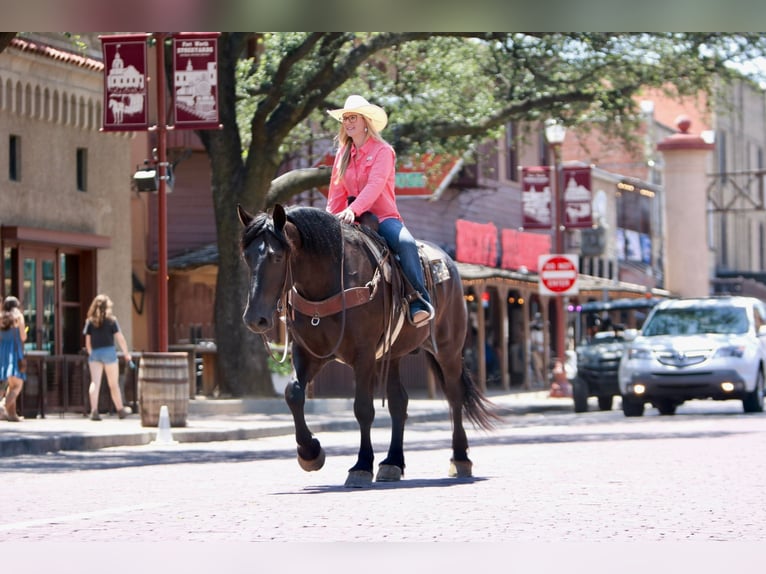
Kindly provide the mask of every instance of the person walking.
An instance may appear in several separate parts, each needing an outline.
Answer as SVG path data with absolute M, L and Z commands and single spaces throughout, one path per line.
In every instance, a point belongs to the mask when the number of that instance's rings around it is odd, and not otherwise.
M 395 170 L 396 156 L 394 150 L 380 135 L 388 120 L 386 112 L 381 107 L 371 104 L 360 95 L 351 95 L 346 99 L 343 109 L 328 110 L 329 115 L 341 123 L 337 137 L 339 149 L 333 165 L 326 210 L 335 215 L 343 222 L 350 224 L 367 211 L 378 217 L 379 226 L 378 232 L 399 259 L 403 273 L 416 291 L 409 304 L 410 322 L 417 327 L 425 325 L 434 318 L 434 312 L 425 283 L 416 242 L 404 224 L 397 207 L 395 195 Z
M 4 405 L 0 405 L 0 418 L 13 422 L 18 422 L 23 419 L 17 414 L 17 399 L 22 390 L 26 375 L 22 367 L 24 352 L 23 345 L 27 337 L 25 322 L 18 298 L 9 296 L 4 299 L 0 316 L 0 380 L 7 383 L 7 388 L 4 400 Z
M 89 390 L 90 406 L 91 410 L 90 419 L 99 422 L 101 418 L 98 408 L 100 389 L 102 376 L 105 372 L 111 397 L 120 420 L 133 413 L 131 409 L 123 404 L 119 383 L 119 365 L 115 345 L 116 341 L 124 354 L 126 361 L 130 362 L 132 358 L 126 341 L 120 329 L 117 319 L 113 313 L 113 303 L 107 295 L 99 294 L 94 299 L 89 308 L 83 333 L 85 337 L 85 344 L 88 355 L 89 368 L 91 379 Z

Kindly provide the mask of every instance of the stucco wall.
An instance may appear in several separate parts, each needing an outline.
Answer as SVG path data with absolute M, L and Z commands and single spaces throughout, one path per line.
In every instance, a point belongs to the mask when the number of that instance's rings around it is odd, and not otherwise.
M 30 50 L 21 50 L 12 45 L 0 54 L 0 157 L 5 158 L 0 173 L 0 224 L 96 234 L 111 237 L 112 248 L 98 252 L 97 290 L 110 294 L 115 303 L 115 310 L 127 339 L 131 342 L 131 267 L 130 180 L 132 173 L 129 150 L 131 135 L 127 133 L 101 133 L 102 73 L 91 59 L 87 65 L 61 60 Z M 21 181 L 10 181 L 6 170 L 10 135 L 21 137 Z M 87 191 L 77 190 L 77 148 L 87 149 Z

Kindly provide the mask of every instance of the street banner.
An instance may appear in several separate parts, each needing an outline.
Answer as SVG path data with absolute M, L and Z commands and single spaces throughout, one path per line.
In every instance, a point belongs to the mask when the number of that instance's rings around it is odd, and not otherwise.
M 490 266 L 494 268 L 497 264 L 497 228 L 493 223 L 482 224 L 461 219 L 456 219 L 456 260 L 462 262 Z
M 564 167 L 562 182 L 563 187 L 564 217 L 564 227 L 569 228 L 589 228 L 593 227 L 592 208 L 591 171 L 590 167 Z
M 219 32 L 211 33 L 177 33 L 173 35 L 174 125 L 175 129 L 219 129 L 218 84 L 217 59 L 218 52 L 217 45 Z
M 148 102 L 146 77 L 147 73 L 147 41 L 149 34 L 133 34 L 129 35 L 117 35 L 101 36 L 104 66 L 103 131 L 143 131 L 148 129 Z
M 550 166 L 539 166 L 522 168 L 522 204 L 523 208 L 522 227 L 526 229 L 550 229 L 552 225 L 552 213 L 551 170 Z
M 505 269 L 518 270 L 526 268 L 528 272 L 537 272 L 540 255 L 551 253 L 551 236 L 546 234 L 526 232 L 509 229 L 501 229 L 501 242 L 502 250 L 501 267 Z

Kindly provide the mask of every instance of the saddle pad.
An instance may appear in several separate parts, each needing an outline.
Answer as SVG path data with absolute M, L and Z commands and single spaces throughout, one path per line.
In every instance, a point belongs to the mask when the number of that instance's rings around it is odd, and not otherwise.
M 421 255 L 421 259 L 428 262 L 430 267 L 431 277 L 435 285 L 449 280 L 451 276 L 446 262 L 442 257 L 442 253 L 430 245 L 422 243 L 418 243 L 419 250 Z

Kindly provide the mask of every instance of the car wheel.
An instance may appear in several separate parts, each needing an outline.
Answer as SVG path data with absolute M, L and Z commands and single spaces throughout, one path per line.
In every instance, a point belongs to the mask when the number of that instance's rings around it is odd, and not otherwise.
M 637 400 L 622 396 L 622 407 L 625 417 L 639 417 L 643 415 L 644 411 L 644 400 Z
M 574 412 L 578 413 L 587 412 L 588 410 L 588 387 L 586 382 L 579 378 L 575 378 L 572 383 L 574 407 Z
M 613 395 L 603 395 L 598 397 L 598 406 L 601 411 L 608 411 L 612 409 L 613 403 Z
M 764 376 L 762 370 L 759 368 L 755 388 L 752 392 L 746 394 L 742 401 L 743 403 L 743 409 L 745 413 L 756 413 L 763 412 L 764 408 Z
M 656 407 L 661 415 L 674 415 L 676 412 L 677 404 L 669 400 L 663 400 L 657 402 Z

